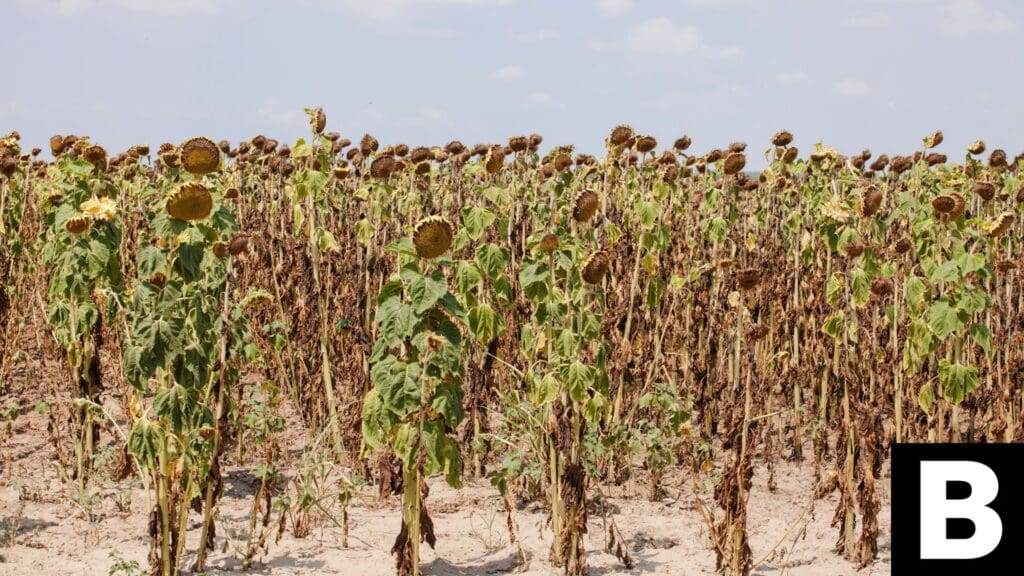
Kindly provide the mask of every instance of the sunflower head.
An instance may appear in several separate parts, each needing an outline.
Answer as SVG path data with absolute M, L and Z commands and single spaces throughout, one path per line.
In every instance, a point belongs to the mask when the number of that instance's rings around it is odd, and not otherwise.
M 772 141 L 773 145 L 779 147 L 783 147 L 787 146 L 792 142 L 794 138 L 792 134 L 789 131 L 783 130 L 776 133 L 773 137 Z
M 688 135 L 684 135 L 674 141 L 673 146 L 674 150 L 678 152 L 682 152 L 688 149 L 692 143 L 691 139 Z
M 974 193 L 987 202 L 993 199 L 996 193 L 996 189 L 993 183 L 989 182 L 977 182 L 974 187 Z
M 955 207 L 956 202 L 950 195 L 941 195 L 934 198 L 931 202 L 933 209 L 939 214 L 946 214 L 952 212 Z
M 361 138 L 359 149 L 363 156 L 368 156 L 379 149 L 379 141 L 371 135 L 367 133 Z
M 910 251 L 913 245 L 910 239 L 906 237 L 904 237 L 897 241 L 893 248 L 897 254 L 904 254 Z
M 724 162 L 723 168 L 726 175 L 736 175 L 745 167 L 746 161 L 745 155 L 741 152 L 729 153 Z
M 934 148 L 938 146 L 943 142 L 944 138 L 943 132 L 940 129 L 931 135 L 923 139 L 925 147 L 929 149 Z
M 746 335 L 749 340 L 753 341 L 757 341 L 761 340 L 768 335 L 769 331 L 768 327 L 762 324 L 755 324 L 748 330 Z
M 187 221 L 198 221 L 207 218 L 212 211 L 213 201 L 210 192 L 202 185 L 197 182 L 190 182 L 182 185 L 169 196 L 166 201 L 166 209 L 168 214 L 174 218 Z
M 512 136 L 508 142 L 508 146 L 512 152 L 517 153 L 526 151 L 530 146 L 529 138 L 525 136 Z
M 980 139 L 973 142 L 967 149 L 970 154 L 975 155 L 980 155 L 984 153 L 986 149 L 986 143 Z
M 989 237 L 996 238 L 1005 234 L 1015 221 L 1015 214 L 1012 212 L 1004 212 L 1000 214 L 992 221 L 986 225 L 986 232 Z
M 92 221 L 88 216 L 82 215 L 78 215 L 68 219 L 64 225 L 65 230 L 72 235 L 81 235 L 87 233 L 91 229 Z
M 591 190 L 580 190 L 573 199 L 572 206 L 572 216 L 575 221 L 579 223 L 584 223 L 590 220 L 598 210 L 600 203 L 597 193 Z
M 657 147 L 657 140 L 653 136 L 645 135 L 637 138 L 636 145 L 636 150 L 643 154 L 650 152 Z
M 228 243 L 228 252 L 233 256 L 237 256 L 248 250 L 249 246 L 249 235 L 241 233 L 232 237 Z
M 844 251 L 850 258 L 854 258 L 858 257 L 862 255 L 865 249 L 863 242 L 859 241 L 853 241 L 848 244 L 844 247 Z
M 239 198 L 240 194 L 238 187 L 230 187 L 225 191 L 224 198 L 227 199 L 235 199 Z
M 93 196 L 88 200 L 84 201 L 79 208 L 83 214 L 95 220 L 99 220 L 103 221 L 108 220 L 116 214 L 116 203 L 110 198 Z
M 393 156 L 377 156 L 372 162 L 370 168 L 370 175 L 375 178 L 382 179 L 388 178 L 392 173 L 396 171 L 397 164 Z
M 624 146 L 634 137 L 634 130 L 631 126 L 625 125 L 619 125 L 614 127 L 609 137 L 609 141 L 613 146 L 620 147 Z
M 213 244 L 213 251 L 215 255 L 219 258 L 225 258 L 228 254 L 228 244 L 222 241 L 218 241 Z
M 863 202 L 862 211 L 863 216 L 868 217 L 874 216 L 879 210 L 884 196 L 881 190 L 877 186 L 872 185 L 863 192 L 862 201 Z
M 313 133 L 318 135 L 323 133 L 326 127 L 327 118 L 325 112 L 321 107 L 317 107 L 310 112 L 309 117 L 310 115 L 309 121 Z
M 220 163 L 220 151 L 217 145 L 211 139 L 203 137 L 195 137 L 184 142 L 180 147 L 180 161 L 185 170 L 194 175 L 200 176 L 216 171 Z
M 761 282 L 761 271 L 757 268 L 747 268 L 738 271 L 735 275 L 735 279 L 737 284 L 740 289 L 746 291 L 754 288 Z
M 50 147 L 52 155 L 55 157 L 59 156 L 66 148 L 64 141 L 64 137 L 60 135 L 55 135 L 50 137 L 49 142 Z
M 413 243 L 417 253 L 420 257 L 428 259 L 435 258 L 443 254 L 451 248 L 455 234 L 454 226 L 444 217 L 436 215 L 425 218 L 416 224 L 413 233 Z
M 990 154 L 988 163 L 990 167 L 997 169 L 1003 169 L 1008 167 L 1008 162 L 1006 152 L 1001 149 L 996 149 Z
M 560 247 L 560 239 L 555 233 L 548 233 L 539 241 L 536 247 L 539 252 L 548 253 L 555 251 Z
M 877 277 L 872 282 L 870 286 L 870 291 L 876 296 L 881 298 L 892 295 L 894 292 L 894 284 L 892 278 L 882 277 Z
M 83 158 L 95 167 L 99 171 L 105 170 L 107 166 L 107 152 L 102 146 L 96 145 L 89 145 L 82 153 Z
M 611 263 L 610 257 L 607 251 L 603 250 L 598 250 L 589 256 L 582 264 L 582 277 L 584 281 L 590 284 L 596 284 L 600 283 L 608 271 Z

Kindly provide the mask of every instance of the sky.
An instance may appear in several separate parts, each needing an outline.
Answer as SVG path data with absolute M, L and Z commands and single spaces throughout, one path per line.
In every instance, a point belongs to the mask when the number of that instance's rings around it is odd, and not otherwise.
M 329 128 L 355 141 L 368 131 L 385 143 L 443 144 L 456 137 L 467 144 L 505 141 L 508 136 L 536 132 L 545 136 L 545 146 L 574 143 L 580 151 L 596 153 L 613 125 L 627 123 L 667 145 L 685 132 L 699 152 L 740 140 L 750 143 L 752 168 L 774 132 L 788 128 L 805 151 L 819 141 L 845 152 L 901 153 L 919 149 L 922 137 L 940 128 L 946 132 L 945 150 L 955 159 L 977 137 L 1014 155 L 1024 149 L 1024 115 L 1021 110 L 1024 2 L 1013 0 L 35 0 L 0 0 L 0 134 L 19 129 L 25 146 L 42 146 L 54 133 L 87 135 L 115 152 L 137 143 L 178 142 L 196 134 L 236 142 L 261 132 L 287 143 L 309 133 L 303 107 L 324 106 Z

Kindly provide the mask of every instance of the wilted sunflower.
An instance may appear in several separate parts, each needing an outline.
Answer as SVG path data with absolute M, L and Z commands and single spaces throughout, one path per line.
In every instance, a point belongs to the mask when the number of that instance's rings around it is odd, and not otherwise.
M 224 199 L 235 199 L 239 198 L 240 194 L 238 187 L 231 187 L 226 190 L 224 194 Z
M 528 137 L 524 136 L 514 136 L 509 138 L 508 146 L 512 151 L 517 153 L 525 151 L 529 148 L 529 141 Z
M 792 164 L 797 158 L 799 154 L 799 149 L 796 147 L 788 147 L 782 157 L 782 162 L 786 164 Z
M 86 147 L 82 154 L 83 158 L 95 167 L 97 170 L 102 171 L 106 169 L 107 165 L 107 152 L 102 146 L 96 145 Z
M 379 141 L 374 137 L 368 133 L 364 135 L 360 141 L 360 145 L 359 149 L 363 156 L 368 156 L 379 149 Z
M 773 137 L 772 142 L 774 146 L 781 147 L 787 146 L 792 142 L 794 138 L 792 134 L 789 131 L 783 130 L 776 133 Z
M 596 284 L 600 283 L 610 267 L 610 257 L 607 251 L 603 250 L 599 250 L 588 257 L 582 264 L 582 276 L 585 282 L 592 284 Z
M 383 179 L 389 177 L 396 169 L 396 162 L 393 156 L 377 156 L 372 162 L 370 168 L 370 175 L 375 178 Z
M 313 133 L 318 135 L 323 133 L 326 127 L 327 118 L 325 112 L 320 106 L 311 111 L 309 120 Z
M 943 131 L 939 130 L 931 135 L 923 139 L 925 147 L 930 149 L 936 147 L 942 143 L 944 139 Z
M 113 217 L 116 213 L 116 203 L 111 199 L 105 197 L 101 198 L 93 195 L 89 200 L 83 201 L 79 208 L 83 214 L 95 220 L 100 220 L 104 221 Z
M 863 254 L 865 247 L 863 243 L 859 241 L 854 241 L 847 244 L 844 248 L 844 252 L 851 258 L 855 258 L 860 256 Z
M 209 216 L 213 207 L 213 200 L 211 195 L 205 187 L 197 182 L 191 182 L 182 185 L 166 199 L 166 212 L 172 217 L 180 220 L 191 221 L 203 220 Z
M 537 244 L 536 248 L 539 252 L 548 253 L 558 249 L 560 245 L 560 239 L 555 233 L 548 233 Z
M 768 327 L 767 327 L 762 324 L 755 324 L 748 330 L 746 335 L 749 340 L 754 341 L 758 341 L 762 339 L 768 335 L 769 331 Z
M 199 176 L 211 173 L 218 169 L 220 162 L 220 151 L 216 144 L 211 139 L 204 137 L 195 137 L 184 142 L 180 147 L 180 160 L 184 169 L 191 174 Z
M 1007 156 L 1005 151 L 1001 149 L 995 149 L 990 155 L 988 163 L 990 167 L 998 169 L 1005 169 L 1008 165 Z
M 746 159 L 744 154 L 739 152 L 728 154 L 725 160 L 723 168 L 726 175 L 734 175 L 740 172 L 745 167 Z
M 682 152 L 688 149 L 692 143 L 691 139 L 688 135 L 684 135 L 673 142 L 673 148 L 678 152 Z
M 619 125 L 614 127 L 609 137 L 609 142 L 614 146 L 619 147 L 623 146 L 634 136 L 634 132 L 633 128 L 627 125 Z
M 64 227 L 67 232 L 73 235 L 79 235 L 87 233 L 91 229 L 92 221 L 90 218 L 84 215 L 78 215 L 68 219 L 65 223 Z
M 741 270 L 736 273 L 735 277 L 738 287 L 742 290 L 749 290 L 754 288 L 761 282 L 761 274 L 759 269 L 755 268 L 747 268 Z
M 985 226 L 986 233 L 989 237 L 996 238 L 1001 236 L 1007 232 L 1015 220 L 1015 214 L 1011 212 L 1004 212 L 1000 214 L 992 221 Z
M 880 189 L 876 186 L 871 186 L 864 191 L 862 198 L 863 202 L 862 211 L 863 216 L 868 217 L 874 216 L 879 210 L 884 196 Z
M 417 253 L 420 257 L 428 259 L 435 258 L 445 253 L 452 245 L 455 233 L 454 227 L 445 217 L 435 215 L 423 219 L 414 227 L 413 236 L 413 242 Z
M 454 155 L 459 154 L 465 151 L 466 149 L 465 145 L 461 142 L 457 140 L 453 140 L 446 145 L 444 149 L 450 154 Z
M 996 189 L 993 183 L 989 182 L 977 182 L 974 187 L 974 193 L 987 202 L 993 199 L 996 193 Z
M 240 233 L 231 238 L 228 244 L 228 251 L 232 256 L 236 256 L 248 250 L 249 246 L 249 238 L 248 234 Z
M 882 277 L 877 277 L 871 282 L 870 289 L 875 296 L 884 297 L 894 294 L 894 284 L 892 278 Z
M 997 262 L 995 266 L 996 271 L 1001 274 L 1005 274 L 1017 268 L 1016 262 L 1009 260 L 1004 259 Z
M 218 241 L 213 244 L 213 251 L 215 255 L 219 258 L 225 258 L 228 254 L 228 244 L 222 241 Z
M 931 202 L 933 209 L 940 214 L 946 214 L 952 212 L 955 207 L 956 202 L 950 195 L 941 195 L 934 198 Z
M 911 248 L 914 246 L 909 238 L 904 237 L 897 241 L 893 249 L 898 254 L 903 254 L 911 250 Z
M 572 206 L 572 216 L 575 221 L 579 223 L 583 223 L 589 221 L 595 214 L 599 208 L 600 202 L 597 193 L 591 190 L 580 190 L 573 199 Z
M 496 146 L 491 148 L 486 158 L 485 165 L 485 169 L 488 174 L 498 174 L 504 166 L 504 161 L 505 157 L 504 152 L 504 148 L 500 146 Z
M 657 140 L 653 136 L 645 135 L 637 138 L 636 145 L 636 150 L 643 154 L 650 152 L 657 147 Z
M 986 145 L 983 141 L 979 139 L 970 145 L 967 149 L 970 154 L 975 155 L 980 155 L 984 153 L 986 149 Z

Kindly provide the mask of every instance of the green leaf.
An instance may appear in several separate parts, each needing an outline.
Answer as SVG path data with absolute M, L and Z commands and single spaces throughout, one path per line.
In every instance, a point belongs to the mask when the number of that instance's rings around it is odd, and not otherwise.
M 822 332 L 830 336 L 837 341 L 841 339 L 845 322 L 845 315 L 841 310 L 827 318 L 822 327 Z
M 930 383 L 926 383 L 919 389 L 918 399 L 919 405 L 925 413 L 929 413 L 934 400 L 934 392 Z
M 928 277 L 932 282 L 947 281 L 954 281 L 960 278 L 957 263 L 954 261 L 947 261 L 933 269 Z
M 503 333 L 505 328 L 504 323 L 491 306 L 485 303 L 475 306 L 470 310 L 468 318 L 470 328 L 477 340 L 482 344 L 488 344 Z
M 376 229 L 366 218 L 364 218 L 355 223 L 356 234 L 359 241 L 363 244 L 368 246 L 375 235 Z
M 916 276 L 909 276 L 904 285 L 904 290 L 905 300 L 909 309 L 915 311 L 920 309 L 925 303 L 925 298 L 927 291 L 927 287 L 922 279 Z
M 835 272 L 829 279 L 826 288 L 826 299 L 829 305 L 833 307 L 837 305 L 839 297 L 842 295 L 846 282 L 846 276 L 840 272 Z
M 851 290 L 854 304 L 858 307 L 862 307 L 867 304 L 870 299 L 870 286 L 867 275 L 863 269 L 857 268 L 850 271 Z
M 561 377 L 565 384 L 572 400 L 577 403 L 583 403 L 588 397 L 587 393 L 594 380 L 594 372 L 593 368 L 584 364 L 577 360 L 561 370 Z
M 964 327 L 964 320 L 960 318 L 957 310 L 953 308 L 943 299 L 934 303 L 929 309 L 927 317 L 929 328 L 940 340 L 951 334 L 960 330 Z
M 141 467 L 146 470 L 156 470 L 159 464 L 159 459 L 162 448 L 164 433 L 160 426 L 143 416 L 132 427 L 128 441 L 128 453 L 137 459 Z
M 986 266 L 986 259 L 984 255 L 965 252 L 956 259 L 956 265 L 960 268 L 960 277 L 966 277 L 970 274 L 981 270 Z
M 196 411 L 195 401 L 191 399 L 189 393 L 183 386 L 176 384 L 169 388 L 164 388 L 158 391 L 154 398 L 153 404 L 154 410 L 158 417 L 169 422 L 173 431 L 178 434 L 187 427 Z
M 476 287 L 482 279 L 478 266 L 473 262 L 461 260 L 456 264 L 455 275 L 455 280 L 457 291 L 461 294 L 467 294 Z
M 983 349 L 988 356 L 991 356 L 993 352 L 991 345 L 991 333 L 989 329 L 986 325 L 979 323 L 972 324 L 971 332 L 971 336 L 975 343 Z
M 381 339 L 389 346 L 396 346 L 410 336 L 415 323 L 414 310 L 411 306 L 400 301 L 400 299 L 391 298 L 380 304 L 375 315 L 375 320 L 379 326 Z
M 409 285 L 409 299 L 416 313 L 421 315 L 436 304 L 448 291 L 446 280 L 440 271 L 435 271 L 429 276 L 418 275 Z
M 488 226 L 494 222 L 496 215 L 490 210 L 484 207 L 478 206 L 463 209 L 463 225 L 472 241 L 479 240 Z
M 972 392 L 978 386 L 978 369 L 973 366 L 966 366 L 952 363 L 944 359 L 940 361 L 938 370 L 939 379 L 943 386 L 944 397 L 954 404 L 960 404 L 968 393 Z
M 475 261 L 479 265 L 481 270 L 492 280 L 496 280 L 504 271 L 508 256 L 505 250 L 492 243 L 488 243 L 478 249 L 475 256 Z

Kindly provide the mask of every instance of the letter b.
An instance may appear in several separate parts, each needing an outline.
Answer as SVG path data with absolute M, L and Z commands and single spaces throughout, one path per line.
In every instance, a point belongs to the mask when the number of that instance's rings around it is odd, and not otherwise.
M 998 478 L 991 468 L 981 463 L 972 461 L 926 461 L 920 461 L 920 558 L 927 560 L 964 560 L 980 558 L 989 554 L 997 548 L 1002 538 L 1003 526 L 999 514 L 989 506 L 997 497 L 999 490 Z M 970 538 L 954 539 L 947 538 L 947 519 L 967 519 L 974 525 L 974 533 Z M 947 498 L 947 486 L 949 482 L 965 482 L 972 488 L 968 498 L 951 500 Z

